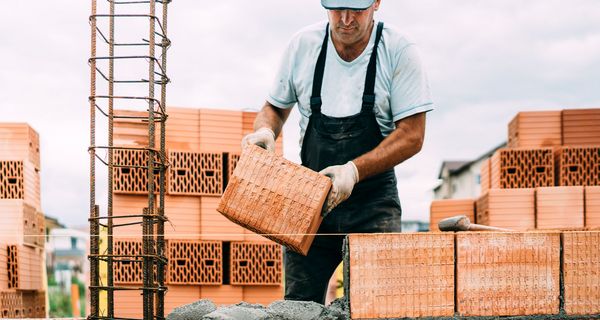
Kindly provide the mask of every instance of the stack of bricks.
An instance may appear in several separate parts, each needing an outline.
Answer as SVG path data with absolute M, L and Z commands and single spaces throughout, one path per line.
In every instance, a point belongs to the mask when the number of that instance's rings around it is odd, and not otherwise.
M 492 157 L 483 161 L 481 168 L 481 197 L 476 200 L 475 221 L 484 224 L 518 230 L 596 228 L 600 227 L 600 214 L 599 210 L 600 198 L 600 109 L 571 109 L 573 110 L 519 112 L 508 125 L 508 147 L 496 151 Z M 451 205 L 444 202 L 449 200 L 439 200 L 431 209 L 431 220 L 434 224 L 438 215 L 436 208 Z M 454 215 L 465 214 L 454 210 Z
M 45 261 L 44 257 L 45 235 L 45 223 L 44 216 L 41 212 L 40 189 L 40 163 L 39 134 L 28 125 L 23 123 L 0 123 L 0 211 L 2 215 L 3 221 L 0 225 L 0 318 L 41 318 L 46 316 L 46 309 L 45 286 L 43 282 Z
M 165 296 L 165 315 L 175 307 L 202 299 L 209 299 L 218 304 L 234 304 L 243 301 L 254 303 L 268 304 L 283 297 L 282 274 L 282 254 L 280 246 L 235 224 L 216 211 L 220 198 L 241 153 L 241 142 L 243 135 L 251 132 L 256 112 L 249 112 L 203 109 L 167 108 L 168 118 L 166 126 L 166 143 L 168 166 L 166 177 L 165 215 L 169 219 L 165 224 L 166 256 L 169 261 L 165 271 L 165 280 L 168 290 Z M 140 214 L 148 206 L 146 170 L 115 168 L 113 195 L 114 215 Z M 148 147 L 147 123 L 127 119 L 114 119 L 114 139 L 121 146 Z M 116 250 L 124 254 L 142 255 L 141 238 L 142 232 L 140 224 L 114 229 Z M 138 291 L 117 291 L 115 295 L 115 317 L 140 318 L 142 310 L 142 298 Z M 141 260 L 117 262 L 114 266 L 115 284 L 139 286 L 142 282 L 142 264 Z M 136 154 L 128 150 L 129 155 L 119 155 L 114 164 L 124 161 L 128 164 L 146 165 L 147 155 L 141 151 Z M 118 114 L 143 116 L 142 112 L 118 110 Z M 282 138 L 278 137 L 276 152 L 282 154 Z
M 535 316 L 546 319 L 568 319 L 597 318 L 600 314 L 600 250 L 600 231 L 527 231 L 521 232 L 409 233 L 399 234 L 353 234 L 346 238 L 344 261 L 346 267 L 344 285 L 349 301 L 349 311 L 352 319 L 444 318 L 463 319 L 467 317 L 519 317 L 530 320 Z

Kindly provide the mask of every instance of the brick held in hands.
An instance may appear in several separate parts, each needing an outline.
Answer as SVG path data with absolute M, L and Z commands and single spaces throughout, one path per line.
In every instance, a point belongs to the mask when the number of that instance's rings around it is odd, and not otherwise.
M 167 283 L 170 284 L 203 285 L 218 285 L 223 283 L 223 267 L 221 262 L 223 257 L 222 241 L 185 241 L 169 240 L 167 249 L 169 260 Z
M 569 232 L 563 232 L 563 253 L 562 266 L 564 281 L 564 306 L 567 314 L 575 314 L 579 315 L 592 314 L 600 314 L 600 249 L 600 231 L 571 231 Z
M 520 231 L 535 229 L 535 189 L 531 188 L 525 188 L 521 189 L 491 189 L 477 200 L 476 209 L 477 216 L 476 219 L 478 224 L 504 228 Z
M 251 145 L 245 148 L 232 177 L 225 191 L 217 210 L 233 221 L 276 242 L 284 245 L 297 252 L 306 255 L 322 220 L 321 213 L 324 202 L 331 186 L 331 180 L 325 176 L 280 157 L 257 146 Z
M 597 147 L 564 147 L 557 150 L 558 185 L 563 186 L 596 186 L 600 185 L 600 147 L 596 146 Z
M 562 111 L 563 144 L 566 146 L 596 146 L 600 145 L 600 108 L 596 108 L 592 109 L 571 109 Z
M 230 254 L 230 269 L 231 267 L 230 283 L 234 285 L 276 285 L 278 286 L 282 284 L 282 250 L 281 246 L 275 243 L 261 242 L 232 242 Z
M 349 301 L 350 315 L 352 319 L 369 319 L 453 316 L 454 312 L 454 233 L 406 233 L 404 234 L 351 234 L 346 237 L 344 265 L 347 269 L 344 285 Z
M 497 150 L 492 157 L 491 168 L 491 188 L 530 188 L 550 186 L 554 186 L 554 152 L 553 148 L 517 149 L 505 149 Z
M 113 179 L 113 193 L 120 194 L 137 194 L 142 195 L 148 193 L 148 171 L 146 167 L 150 158 L 149 151 L 145 150 L 114 149 L 113 152 L 113 162 L 114 166 L 112 175 Z M 154 175 L 154 189 L 155 193 L 159 193 L 159 177 L 160 171 L 157 164 L 160 163 L 159 157 L 157 154 L 155 158 Z
M 456 234 L 457 258 L 457 284 L 456 293 L 457 309 L 460 316 L 519 316 L 543 314 L 550 315 L 559 313 L 560 273 L 560 232 L 524 232 L 520 233 L 469 232 Z
M 586 186 L 585 189 L 585 226 L 593 228 L 600 227 L 600 186 Z
M 192 152 L 170 151 L 169 156 L 171 164 L 169 171 L 168 191 L 170 195 L 192 195 L 196 196 L 207 195 L 221 195 L 223 188 L 223 153 L 202 153 Z
M 0 123 L 0 159 L 4 160 L 27 161 L 31 162 L 36 170 L 40 171 L 40 147 L 39 134 L 31 127 L 25 123 Z
M 573 187 L 545 187 L 536 189 L 536 225 L 537 229 L 556 229 L 579 228 L 584 227 L 584 187 L 578 186 Z
M 561 111 L 530 111 L 526 112 L 519 112 L 508 125 L 508 141 L 507 146 L 511 148 L 525 147 L 528 148 L 560 146 L 562 144 Z
M 467 216 L 472 223 L 475 223 L 475 201 L 472 199 L 446 199 L 442 200 L 433 200 L 430 206 L 430 231 L 439 231 L 438 224 L 440 220 L 451 217 L 461 215 Z

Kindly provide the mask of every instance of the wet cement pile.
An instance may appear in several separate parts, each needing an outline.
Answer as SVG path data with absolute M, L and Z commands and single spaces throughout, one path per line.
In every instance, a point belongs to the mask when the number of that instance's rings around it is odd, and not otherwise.
M 167 316 L 167 320 L 344 320 L 348 319 L 345 300 L 340 298 L 327 307 L 313 302 L 289 301 L 277 301 L 265 307 L 259 304 L 251 304 L 243 302 L 235 305 L 217 307 L 212 301 L 204 299 L 193 303 L 176 308 Z

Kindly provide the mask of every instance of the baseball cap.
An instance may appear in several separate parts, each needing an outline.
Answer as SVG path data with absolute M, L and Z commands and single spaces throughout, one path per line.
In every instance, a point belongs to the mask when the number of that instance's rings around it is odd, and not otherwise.
M 343 10 L 347 9 L 356 10 L 363 10 L 369 8 L 376 0 L 321 0 L 321 3 L 324 8 L 331 10 Z

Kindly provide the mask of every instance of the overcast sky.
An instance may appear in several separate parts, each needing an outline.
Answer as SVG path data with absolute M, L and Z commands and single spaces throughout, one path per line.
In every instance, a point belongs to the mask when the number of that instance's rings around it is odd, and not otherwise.
M 418 45 L 429 74 L 436 110 L 428 115 L 425 147 L 419 155 L 397 167 L 400 194 L 405 218 L 427 220 L 433 187 L 437 185 L 437 174 L 443 160 L 473 159 L 506 139 L 507 124 L 518 111 L 570 108 L 600 107 L 600 1 L 594 0 L 383 0 L 376 18 L 396 26 Z M 76 0 L 0 0 L 4 5 L 0 13 L 0 121 L 28 122 L 40 133 L 42 158 L 42 205 L 44 212 L 71 226 L 86 225 L 88 216 L 89 184 L 87 147 L 89 143 L 89 79 L 90 31 L 88 20 L 90 1 Z M 258 109 L 264 101 L 282 53 L 291 35 L 304 26 L 327 18 L 318 0 L 224 0 L 218 1 L 174 0 L 170 6 L 169 33 L 173 46 L 169 52 L 168 72 L 172 82 L 168 88 L 168 101 L 170 106 L 245 109 Z M 292 160 L 298 160 L 298 116 L 296 112 L 285 128 L 285 155 Z

